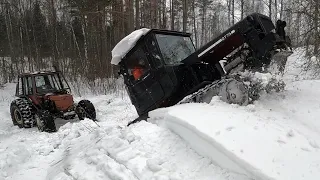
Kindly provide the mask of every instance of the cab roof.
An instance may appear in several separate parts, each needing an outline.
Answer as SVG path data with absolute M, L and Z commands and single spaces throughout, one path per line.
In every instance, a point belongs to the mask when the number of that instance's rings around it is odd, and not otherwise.
M 170 35 L 183 36 L 190 37 L 191 35 L 190 33 L 186 33 L 182 32 L 169 30 L 155 29 L 142 28 L 134 31 L 130 34 L 125 37 L 113 48 L 112 53 L 112 57 L 111 64 L 118 65 L 122 60 L 139 42 L 143 37 L 151 33 L 160 34 L 166 34 Z
M 34 72 L 26 73 L 22 73 L 18 75 L 19 77 L 24 76 L 36 76 L 41 75 L 56 74 L 60 72 L 58 71 L 43 71 L 39 72 Z

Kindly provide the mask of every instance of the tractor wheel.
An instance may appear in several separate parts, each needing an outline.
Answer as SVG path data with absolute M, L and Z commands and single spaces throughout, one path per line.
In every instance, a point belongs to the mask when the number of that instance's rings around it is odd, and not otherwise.
M 17 99 L 13 101 L 10 106 L 10 112 L 13 124 L 18 126 L 20 128 L 28 128 L 32 127 L 33 121 L 32 109 L 32 105 L 25 99 Z
M 39 112 L 34 115 L 38 129 L 41 132 L 56 132 L 57 130 L 55 124 L 54 119 L 51 114 L 47 111 L 41 111 L 43 112 Z
M 77 114 L 79 119 L 82 120 L 85 118 L 88 118 L 92 120 L 96 121 L 96 111 L 94 105 L 88 100 L 81 100 L 78 104 L 76 108 L 76 114 Z

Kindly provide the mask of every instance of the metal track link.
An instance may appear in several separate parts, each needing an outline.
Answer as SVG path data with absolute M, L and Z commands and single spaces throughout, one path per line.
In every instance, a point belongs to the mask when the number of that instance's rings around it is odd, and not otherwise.
M 213 96 L 220 96 L 222 100 L 228 103 L 233 104 L 247 105 L 249 101 L 249 97 L 248 90 L 247 86 L 240 80 L 236 80 L 235 78 L 229 77 L 227 78 L 215 81 L 203 88 L 192 94 L 185 97 L 184 99 L 177 103 L 178 104 L 190 103 L 195 102 L 199 102 L 197 103 L 203 102 L 210 103 L 211 100 Z

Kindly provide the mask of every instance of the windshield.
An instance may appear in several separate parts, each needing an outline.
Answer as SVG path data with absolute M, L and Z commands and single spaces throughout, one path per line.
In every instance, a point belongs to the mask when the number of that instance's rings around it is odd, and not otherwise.
M 195 52 L 195 49 L 193 45 L 190 37 L 178 36 L 174 35 L 156 34 L 156 38 L 158 42 L 160 49 L 164 59 L 165 64 L 177 64 L 179 63 L 190 55 Z
M 38 93 L 43 93 L 56 92 L 64 89 L 68 89 L 69 87 L 64 83 L 64 79 L 62 78 L 61 80 L 58 75 L 59 74 L 49 74 L 45 75 L 35 76 L 35 79 L 36 89 Z M 61 82 L 59 81 L 60 79 L 61 81 Z

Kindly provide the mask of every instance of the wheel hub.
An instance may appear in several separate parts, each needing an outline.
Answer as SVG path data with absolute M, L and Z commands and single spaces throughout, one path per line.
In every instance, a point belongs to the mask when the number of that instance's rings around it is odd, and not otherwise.
M 78 113 L 79 114 L 84 117 L 85 117 L 85 111 L 83 107 L 79 106 L 77 109 Z
M 18 122 L 16 123 L 22 124 L 23 122 L 22 121 L 22 117 L 20 111 L 17 110 L 17 108 L 14 112 L 14 116 L 16 121 Z
M 229 103 L 232 104 L 247 105 L 248 103 L 249 98 L 247 89 L 245 88 L 245 84 L 242 83 L 242 82 L 234 80 L 232 80 L 224 84 L 224 87 L 221 89 L 223 93 L 221 93 L 222 97 L 222 98 L 224 101 Z

